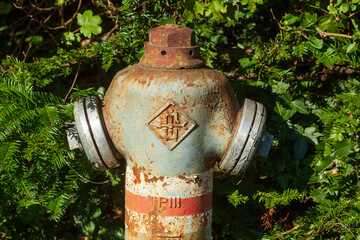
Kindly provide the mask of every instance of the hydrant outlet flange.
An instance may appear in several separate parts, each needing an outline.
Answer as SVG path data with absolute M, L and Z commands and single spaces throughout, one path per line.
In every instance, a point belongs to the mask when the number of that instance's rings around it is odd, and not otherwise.
M 227 153 L 220 163 L 220 168 L 226 172 L 228 172 L 232 175 L 238 175 L 244 172 L 248 166 L 255 154 L 261 139 L 265 121 L 266 115 L 265 109 L 262 104 L 251 100 L 246 98 L 243 102 L 242 112 L 240 111 L 240 118 L 235 135 Z
M 116 153 L 109 138 L 104 122 L 102 118 L 101 109 L 101 102 L 99 98 L 95 96 L 91 96 L 79 101 L 75 103 L 74 109 L 75 121 L 77 128 L 78 135 L 80 139 L 82 148 L 94 167 L 98 170 L 103 171 L 109 168 L 113 168 L 119 166 L 119 163 L 116 156 Z
M 231 175 L 240 175 L 244 173 L 250 162 L 254 157 L 261 140 L 263 133 L 264 126 L 266 117 L 266 112 L 264 106 L 260 103 L 256 102 L 256 112 L 253 124 L 252 125 L 247 141 L 239 159 L 236 165 L 233 170 L 232 169 Z

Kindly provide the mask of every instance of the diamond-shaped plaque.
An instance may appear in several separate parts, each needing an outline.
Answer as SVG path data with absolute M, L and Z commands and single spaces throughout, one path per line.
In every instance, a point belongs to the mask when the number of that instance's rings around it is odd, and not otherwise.
M 181 110 L 177 107 L 175 105 L 172 101 L 168 101 L 164 106 L 147 121 L 147 124 L 151 131 L 156 135 L 159 140 L 171 150 L 175 148 L 191 131 L 197 124 L 192 120 Z

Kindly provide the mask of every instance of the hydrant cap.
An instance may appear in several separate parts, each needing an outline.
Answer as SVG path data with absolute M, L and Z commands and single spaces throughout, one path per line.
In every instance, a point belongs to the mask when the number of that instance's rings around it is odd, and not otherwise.
M 152 45 L 162 47 L 188 47 L 195 46 L 195 38 L 194 31 L 191 29 L 180 25 L 174 24 L 167 24 L 162 26 L 154 28 L 149 31 L 149 43 Z
M 147 67 L 162 68 L 170 69 L 193 68 L 199 67 L 204 63 L 200 56 L 200 48 L 195 42 L 195 34 L 192 29 L 176 24 L 167 24 L 162 26 L 156 27 L 150 30 L 149 35 L 149 42 L 145 43 L 143 56 L 140 60 L 140 63 Z

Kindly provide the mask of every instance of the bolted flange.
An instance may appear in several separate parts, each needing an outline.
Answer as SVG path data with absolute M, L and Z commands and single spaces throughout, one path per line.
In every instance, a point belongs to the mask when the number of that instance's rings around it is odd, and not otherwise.
M 77 148 L 84 151 L 90 161 L 95 168 L 100 171 L 104 171 L 110 168 L 114 168 L 120 165 L 118 160 L 120 156 L 114 148 L 107 132 L 103 119 L 101 109 L 101 100 L 96 96 L 93 96 L 82 99 L 75 103 L 74 108 L 75 122 L 76 128 L 71 128 L 67 130 L 68 141 L 71 150 Z
M 269 141 L 271 147 L 271 141 L 270 140 L 262 141 L 265 120 L 266 118 L 266 112 L 264 106 L 261 104 L 246 98 L 243 102 L 243 105 L 241 115 L 234 138 L 233 139 L 230 147 L 224 158 L 220 161 L 220 168 L 226 172 L 228 172 L 232 175 L 239 175 L 244 173 L 252 159 L 253 159 L 258 148 L 263 142 L 269 145 Z M 266 156 L 269 148 L 267 147 L 259 147 L 263 149 L 262 154 L 264 156 Z

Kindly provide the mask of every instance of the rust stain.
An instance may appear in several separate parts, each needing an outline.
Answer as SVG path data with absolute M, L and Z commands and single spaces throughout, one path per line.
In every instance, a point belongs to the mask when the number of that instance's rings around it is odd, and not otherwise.
M 149 35 L 149 42 L 145 43 L 144 50 L 144 54 L 140 61 L 143 65 L 150 67 L 172 69 L 189 68 L 200 67 L 203 63 L 200 54 L 200 47 L 195 42 L 194 32 L 192 29 L 178 25 L 172 24 L 167 24 L 165 25 L 151 29 Z
M 132 168 L 133 172 L 133 173 L 135 177 L 134 183 L 137 184 L 141 183 L 140 173 L 136 167 L 134 167 Z
M 235 126 L 238 120 L 239 105 L 225 77 L 214 70 L 206 69 L 191 69 L 202 65 L 199 47 L 195 44 L 193 31 L 183 27 L 170 25 L 151 30 L 149 42 L 145 45 L 144 54 L 139 64 L 134 65 L 121 71 L 115 76 L 105 97 L 104 112 L 104 117 L 109 134 L 116 147 L 120 152 L 124 150 L 129 159 L 128 166 L 134 177 L 134 184 L 157 183 L 164 188 L 168 188 L 169 183 L 164 181 L 166 177 L 157 175 L 156 171 L 163 166 L 158 166 L 158 159 L 151 159 L 152 151 L 156 151 L 160 143 L 146 142 L 147 149 L 143 149 L 139 146 L 128 146 L 129 142 L 126 138 L 134 131 L 134 127 L 127 116 L 133 114 L 132 109 L 141 109 L 141 113 L 134 121 L 138 122 L 144 120 L 141 127 L 145 127 L 146 120 L 159 120 L 151 123 L 159 125 L 161 127 L 154 127 L 165 143 L 180 141 L 183 129 L 173 130 L 176 124 L 183 124 L 188 120 L 187 116 L 191 117 L 199 126 L 193 133 L 198 135 L 197 129 L 211 132 L 215 139 L 221 139 L 220 144 L 212 147 L 211 152 L 199 152 L 205 157 L 194 162 L 194 169 L 200 169 L 209 170 L 221 159 L 223 152 L 214 153 L 214 149 L 224 151 L 230 145 Z M 177 239 L 177 234 L 186 239 L 199 239 L 197 234 L 185 232 L 185 227 L 188 223 L 183 219 L 169 223 L 164 223 L 159 214 L 164 211 L 164 206 L 155 203 L 155 198 L 148 197 L 154 204 L 154 209 L 145 217 L 131 215 L 126 211 L 127 232 L 130 239 Z M 212 187 L 199 177 L 190 177 L 185 174 L 176 175 L 190 170 L 180 170 L 175 175 L 189 185 L 202 186 L 208 190 Z M 190 221 L 195 221 L 203 227 L 208 226 L 211 221 L 210 216 L 205 217 L 192 216 Z M 153 111 L 161 108 L 168 100 L 172 100 L 175 105 L 165 108 L 157 116 Z M 138 137 L 137 133 L 133 133 L 137 139 L 147 139 L 145 135 Z M 166 122 L 171 128 L 167 129 L 159 124 Z M 145 229 L 147 233 L 139 232 L 135 229 Z M 140 151 L 143 159 L 139 159 Z M 179 155 L 172 155 L 178 159 Z M 169 234 L 164 236 L 165 230 Z M 175 238 L 169 238 L 170 234 Z

